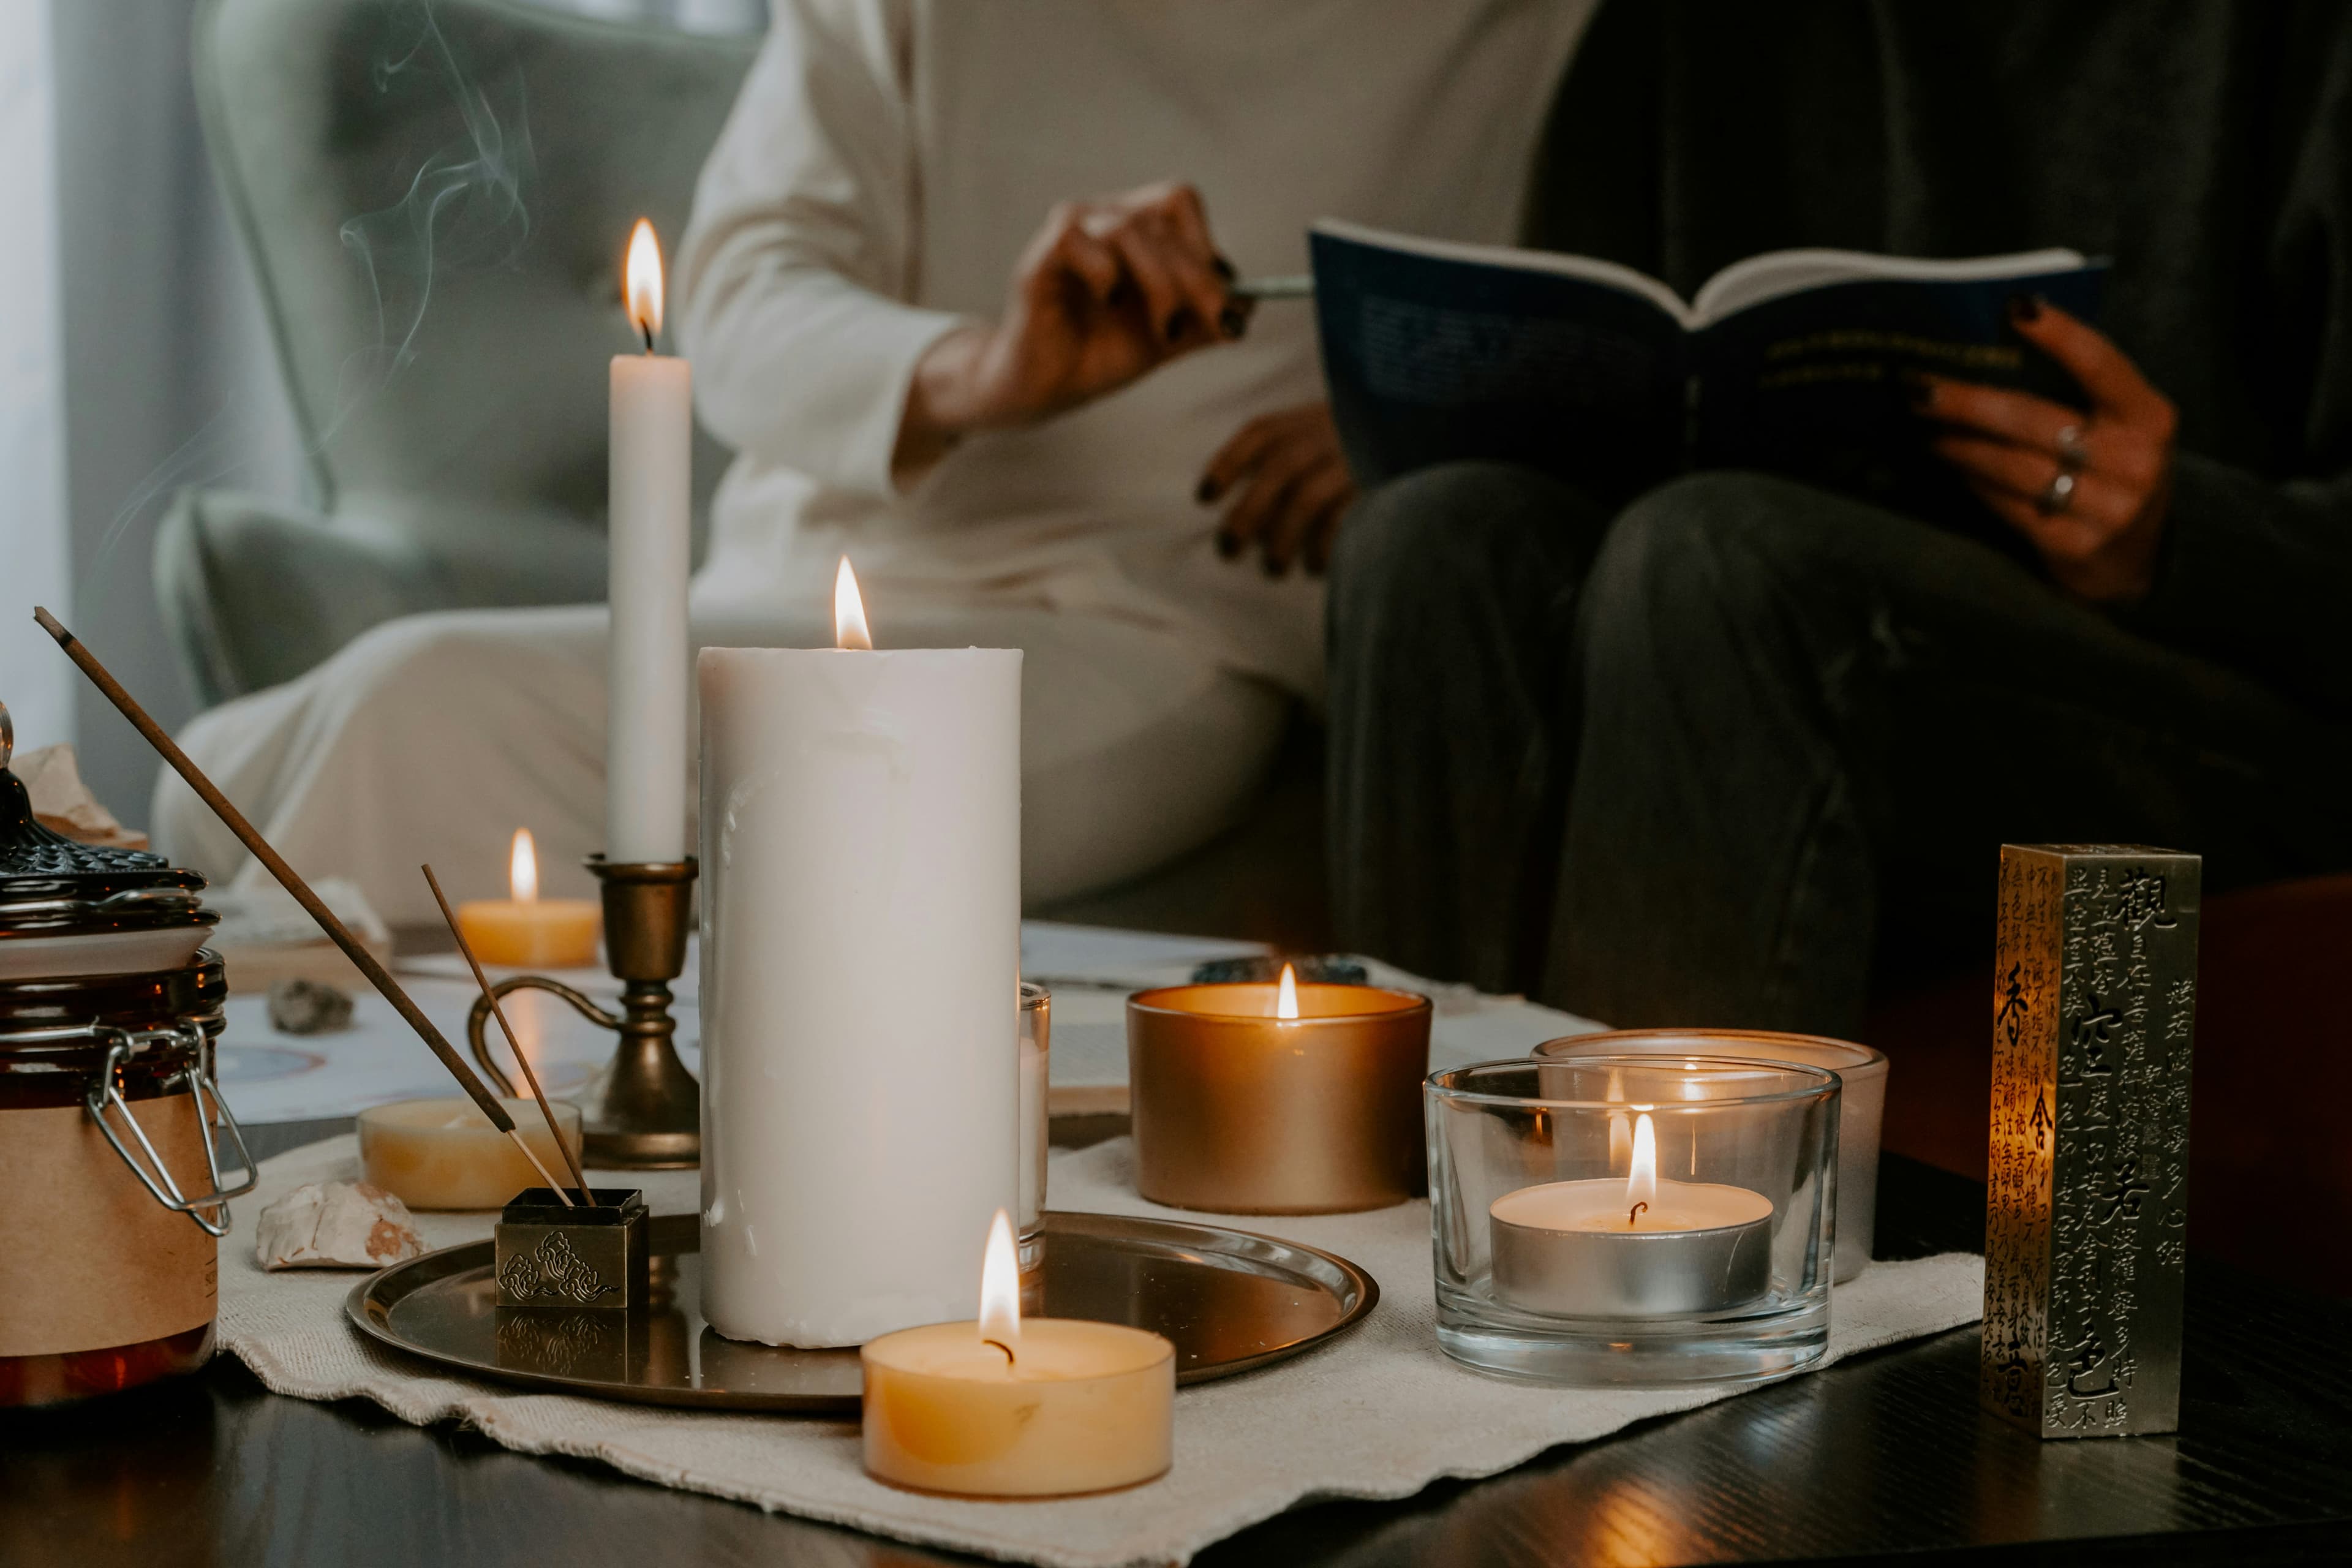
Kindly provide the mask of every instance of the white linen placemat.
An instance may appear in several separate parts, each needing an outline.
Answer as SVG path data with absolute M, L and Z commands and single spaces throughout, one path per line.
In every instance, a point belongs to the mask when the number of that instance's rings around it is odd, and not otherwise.
M 1537 1388 L 1484 1377 L 1448 1363 L 1435 1345 L 1426 1203 L 1357 1215 L 1232 1219 L 1234 1227 L 1274 1233 L 1342 1254 L 1372 1272 L 1383 1294 L 1370 1318 L 1336 1343 L 1266 1370 L 1179 1392 L 1173 1470 L 1148 1486 L 1096 1497 L 1040 1502 L 967 1501 L 894 1490 L 864 1476 L 855 1423 L 664 1410 L 522 1391 L 447 1373 L 365 1340 L 342 1317 L 355 1271 L 261 1272 L 249 1242 L 259 1209 L 303 1182 L 355 1175 L 355 1141 L 346 1136 L 267 1161 L 258 1190 L 238 1202 L 237 1229 L 222 1247 L 220 1340 L 276 1392 L 315 1400 L 364 1396 L 412 1424 L 459 1417 L 511 1450 L 596 1458 L 632 1476 L 914 1542 L 1066 1568 L 1182 1563 L 1208 1544 L 1307 1499 L 1408 1497 L 1435 1479 L 1490 1476 L 1559 1445 L 1599 1438 L 1636 1421 L 1712 1403 L 1722 1391 L 1585 1391 Z M 1874 1267 L 1834 1294 L 1830 1360 L 1972 1321 L 1980 1314 L 1982 1258 L 1956 1254 Z M 1215 1220 L 1145 1203 L 1133 1193 L 1130 1141 L 1055 1154 L 1048 1178 L 1052 1207 Z M 696 1173 L 633 1174 L 656 1213 L 693 1212 L 698 1201 Z M 488 1237 L 490 1215 L 418 1215 L 420 1228 L 434 1247 Z

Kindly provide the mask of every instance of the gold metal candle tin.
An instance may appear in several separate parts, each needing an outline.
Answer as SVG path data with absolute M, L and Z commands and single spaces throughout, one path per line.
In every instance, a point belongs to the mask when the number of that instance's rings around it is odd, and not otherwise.
M 1246 984 L 1160 987 L 1138 993 L 1128 1003 L 1131 1107 L 1139 1191 L 1147 1199 L 1176 1206 L 1228 1214 L 1295 1214 L 1360 1211 L 1392 1205 L 1427 1190 L 1420 1089 L 1427 1066 L 1432 1005 L 1424 995 L 1377 987 L 1316 984 L 1297 984 L 1298 1018 L 1276 1019 L 1276 985 Z

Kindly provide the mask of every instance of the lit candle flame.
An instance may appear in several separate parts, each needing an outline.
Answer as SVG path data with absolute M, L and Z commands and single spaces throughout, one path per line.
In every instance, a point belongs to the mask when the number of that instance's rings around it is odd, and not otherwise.
M 837 648 L 870 650 L 873 646 L 859 592 L 851 566 L 845 554 L 841 559 L 837 571 L 835 593 L 835 613 Z
M 999 1208 L 992 1222 L 984 1255 L 978 1317 L 979 1334 L 982 1342 L 994 1344 L 1004 1351 L 1009 1361 L 1015 1359 L 1020 1338 L 1020 1313 L 1018 1257 L 1012 1227 L 1006 1210 Z
M 539 894 L 539 881 L 534 840 L 528 828 L 518 828 L 513 837 L 510 856 L 509 882 L 511 898 L 516 902 L 527 904 L 536 903 Z
M 1276 1000 L 1276 1017 L 1279 1020 L 1297 1020 L 1299 1016 L 1297 984 L 1293 966 L 1286 963 L 1281 973 Z
M 1635 1120 L 1630 1173 L 1626 1194 L 1629 1214 L 1635 1205 L 1654 1205 L 1657 1197 L 1656 1152 L 1655 1133 L 1652 1117 L 1642 1113 Z M 1629 1216 L 1629 1229 L 1635 1223 Z
M 656 237 L 649 220 L 640 218 L 634 227 L 627 251 L 625 272 L 625 299 L 629 317 L 645 341 L 646 352 L 651 353 L 654 341 L 661 330 L 664 312 L 664 285 L 662 263 Z

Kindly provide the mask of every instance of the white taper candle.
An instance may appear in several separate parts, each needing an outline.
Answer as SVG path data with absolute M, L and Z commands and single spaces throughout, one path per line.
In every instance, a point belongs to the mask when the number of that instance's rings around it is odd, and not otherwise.
M 646 353 L 614 356 L 610 374 L 609 566 L 610 637 L 605 855 L 615 862 L 676 862 L 685 857 L 688 685 L 687 593 L 690 553 L 692 383 L 686 360 Z M 629 250 L 630 312 L 649 342 L 659 329 L 661 308 L 659 258 L 650 226 L 641 221 Z

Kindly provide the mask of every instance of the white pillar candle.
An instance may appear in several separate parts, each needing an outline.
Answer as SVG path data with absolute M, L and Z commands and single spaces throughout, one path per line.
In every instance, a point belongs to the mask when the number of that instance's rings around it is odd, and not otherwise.
M 646 339 L 645 353 L 616 355 L 611 363 L 608 519 L 610 626 L 605 855 L 614 862 L 675 862 L 684 858 L 688 731 L 688 581 L 690 556 L 691 381 L 688 361 L 651 353 L 663 314 L 659 254 L 650 225 L 640 219 L 628 251 L 629 312 Z
M 729 1337 L 806 1347 L 853 1345 L 898 1329 L 961 1316 L 992 1212 L 1018 1205 L 1019 650 L 703 649 L 698 660 L 702 748 L 702 1305 L 710 1326 Z

